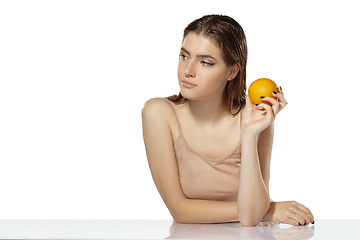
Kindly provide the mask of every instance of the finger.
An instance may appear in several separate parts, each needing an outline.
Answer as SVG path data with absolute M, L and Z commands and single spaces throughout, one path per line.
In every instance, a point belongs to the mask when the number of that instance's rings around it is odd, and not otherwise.
M 288 224 L 295 226 L 299 226 L 299 222 L 291 218 L 290 218 L 285 222 L 283 223 Z
M 263 103 L 258 105 L 255 107 L 262 111 L 263 112 L 260 112 L 263 117 L 264 117 L 265 121 L 269 123 L 270 122 L 274 121 L 275 117 L 275 115 L 272 107 L 267 104 Z
M 283 91 L 281 87 L 281 86 L 277 88 L 278 92 L 284 95 Z
M 290 214 L 289 218 L 292 219 L 298 223 L 295 225 L 300 225 L 302 226 L 307 225 L 306 220 L 304 217 L 294 212 L 291 214 Z
M 285 96 L 281 93 L 273 93 L 273 95 L 281 104 L 281 106 L 282 108 L 286 106 L 288 103 L 284 97 Z
M 300 225 L 307 225 L 311 223 L 312 222 L 311 219 L 310 215 L 306 212 L 302 210 L 297 206 L 294 210 L 293 210 L 296 215 L 298 215 L 298 219 L 301 219 Z
M 297 215 L 297 216 L 296 220 L 300 220 L 300 225 L 305 225 L 309 224 L 313 222 L 312 217 L 311 211 L 304 206 L 294 201 L 291 204 L 290 211 Z
M 267 112 L 271 111 L 272 113 L 273 111 L 272 107 L 267 104 L 263 103 L 255 105 L 256 108 L 260 110 L 265 110 Z
M 264 102 L 270 102 L 272 104 L 276 104 L 276 102 L 280 102 L 273 97 L 261 97 L 260 100 Z
M 262 100 L 260 101 L 267 102 L 268 102 L 272 104 L 272 106 L 275 116 L 281 109 L 280 102 L 274 98 L 270 97 L 265 97 L 260 99 Z
M 314 222 L 314 217 L 312 213 L 308 208 L 303 205 L 299 203 L 298 204 L 298 208 L 304 212 L 308 215 L 310 216 L 310 223 Z

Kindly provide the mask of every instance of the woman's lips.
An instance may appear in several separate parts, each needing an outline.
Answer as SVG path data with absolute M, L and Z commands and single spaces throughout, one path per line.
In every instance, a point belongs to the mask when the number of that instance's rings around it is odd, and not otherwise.
M 187 81 L 182 80 L 183 84 L 184 87 L 187 88 L 192 88 L 196 86 L 198 86 Z

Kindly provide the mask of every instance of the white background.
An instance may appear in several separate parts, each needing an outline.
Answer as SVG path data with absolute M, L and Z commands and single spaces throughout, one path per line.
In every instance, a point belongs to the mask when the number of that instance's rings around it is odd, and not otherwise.
M 269 77 L 282 87 L 289 104 L 277 118 L 271 170 L 270 193 L 275 201 L 296 200 L 310 208 L 317 218 L 360 218 L 359 174 L 359 69 L 360 44 L 359 27 L 360 19 L 358 3 L 354 1 L 192 1 L 0 1 L 0 218 L 103 219 L 158 219 L 171 218 L 154 185 L 149 170 L 142 138 L 141 112 L 144 102 L 153 97 L 163 97 L 178 93 L 176 70 L 183 29 L 193 20 L 207 14 L 217 13 L 229 15 L 237 20 L 246 32 L 249 50 L 248 69 L 248 85 L 257 78 Z

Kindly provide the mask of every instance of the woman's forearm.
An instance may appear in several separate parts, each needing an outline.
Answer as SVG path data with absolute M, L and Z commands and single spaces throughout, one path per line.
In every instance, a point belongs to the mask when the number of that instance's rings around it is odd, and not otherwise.
M 171 213 L 176 222 L 185 223 L 210 223 L 233 222 L 238 221 L 237 208 L 237 202 L 214 201 L 210 200 L 190 199 L 186 199 L 179 203 L 178 206 Z
M 270 199 L 268 190 L 264 182 L 261 172 L 257 148 L 257 136 L 242 134 L 241 157 L 241 164 L 240 179 L 238 195 L 238 217 L 242 225 L 249 226 L 253 226 L 258 224 L 264 215 L 268 211 L 270 204 Z

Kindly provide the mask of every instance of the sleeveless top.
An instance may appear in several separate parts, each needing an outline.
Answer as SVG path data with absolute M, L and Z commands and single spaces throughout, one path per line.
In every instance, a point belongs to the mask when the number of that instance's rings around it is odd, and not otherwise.
M 240 149 L 240 142 L 234 150 L 225 158 L 218 160 L 212 160 L 195 152 L 188 144 L 182 133 L 180 124 L 174 107 L 171 101 L 168 101 L 175 113 L 179 134 L 174 143 L 175 154 L 179 172 L 181 188 L 186 197 L 192 199 L 199 199 L 225 201 L 237 201 L 237 196 L 239 185 L 241 158 Z

